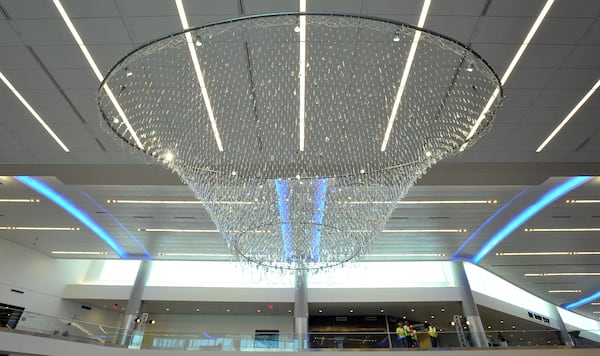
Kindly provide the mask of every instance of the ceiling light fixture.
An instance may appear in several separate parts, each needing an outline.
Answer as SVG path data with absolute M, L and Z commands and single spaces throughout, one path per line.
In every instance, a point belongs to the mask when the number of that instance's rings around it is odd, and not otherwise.
M 43 119 L 19 92 L 5 76 L 1 71 L 0 74 L 0 78 L 8 88 L 17 98 L 21 103 L 30 113 L 38 122 L 44 129 L 55 141 L 65 152 L 70 152 L 69 148 L 65 145 L 61 139 L 60 139 Z
M 594 85 L 584 96 L 555 129 L 551 133 L 536 150 L 538 153 L 542 151 L 558 133 L 571 119 L 587 101 L 596 91 L 600 85 L 600 79 L 594 84 Z
M 534 203 L 519 213 L 490 238 L 473 257 L 472 261 L 475 265 L 482 259 L 505 238 L 547 206 L 564 195 L 592 179 L 592 176 L 576 176 L 568 179 L 554 187 L 545 193 Z
M 402 75 L 388 122 L 381 148 L 381 152 L 385 151 L 390 137 L 393 125 L 397 115 L 406 86 L 411 69 L 422 32 L 418 30 L 414 30 L 414 35 Z M 432 0 L 424 0 L 417 26 L 418 28 L 423 28 L 429 9 Z M 395 32 L 394 42 L 400 42 L 399 31 Z
M 366 254 L 365 257 L 442 257 L 446 256 L 445 254 L 441 253 L 402 253 L 400 254 Z
M 304 152 L 305 136 L 306 102 L 306 16 L 302 15 L 299 15 L 299 31 L 297 31 L 299 35 L 299 50 L 298 73 L 299 85 L 298 83 L 299 93 L 298 97 L 299 99 L 298 109 L 299 127 L 299 150 Z M 299 0 L 299 13 L 306 13 L 306 0 Z
M 554 252 L 504 252 L 496 253 L 497 256 L 545 256 L 568 255 L 600 255 L 600 251 L 558 251 Z
M 600 231 L 600 227 L 588 227 L 586 228 L 527 228 L 523 230 L 526 232 L 595 232 Z
M 501 85 L 504 85 L 507 81 L 536 32 L 549 11 L 555 0 L 547 0 L 547 1 L 529 31 L 524 40 L 515 54 L 504 74 L 501 80 Z M 481 113 L 479 118 L 467 137 L 467 142 L 461 146 L 460 151 L 463 151 L 469 143 L 469 139 L 475 135 L 481 127 L 481 123 L 483 122 L 492 106 L 491 104 L 495 101 L 500 94 L 500 90 L 495 90 L 489 100 L 487 105 Z
M 0 203 L 38 203 L 41 201 L 38 199 L 19 199 L 15 198 L 15 199 L 4 198 L 0 198 Z
M 212 201 L 190 200 L 131 200 L 113 199 L 109 199 L 106 203 L 129 204 L 160 204 L 181 205 L 190 204 L 194 205 L 213 204 L 238 205 L 242 205 L 255 204 L 254 202 L 248 201 Z
M 226 254 L 204 253 L 165 253 L 161 252 L 157 254 L 158 256 L 175 257 L 233 257 L 233 255 L 231 254 Z
M 460 229 L 388 229 L 382 230 L 382 233 L 462 233 L 467 232 L 467 230 L 463 228 L 458 228 Z
M 80 229 L 81 228 L 75 227 L 38 227 L 16 226 L 0 226 L 0 230 L 17 230 L 38 231 L 79 231 Z
M 548 290 L 548 293 L 579 293 L 583 292 L 581 290 L 577 290 L 573 289 L 574 290 Z
M 470 127 L 494 90 L 499 89 L 499 79 L 481 57 L 459 43 L 417 27 L 392 21 L 346 15 L 299 12 L 250 16 L 186 30 L 150 43 L 129 54 L 107 75 L 106 84 L 112 88 L 127 87 L 128 100 L 125 109 L 138 133 L 151 144 L 142 152 L 176 172 L 202 202 L 233 253 L 242 260 L 281 270 L 320 269 L 336 266 L 366 253 L 385 225 L 397 202 L 430 166 L 461 146 Z M 386 152 L 380 153 L 380 126 L 389 120 L 389 110 L 381 106 L 377 119 L 360 114 L 373 109 L 364 93 L 373 93 L 371 82 L 361 79 L 364 74 L 380 85 L 375 95 L 398 92 L 398 82 L 376 79 L 407 76 L 400 71 L 411 57 L 410 79 L 403 84 L 404 96 Z M 187 88 L 197 86 L 197 76 L 190 66 L 188 37 L 204 39 L 200 58 L 205 79 L 220 78 L 214 86 L 209 84 L 214 107 L 218 109 L 219 127 L 227 136 L 227 152 L 221 155 L 215 146 L 211 130 L 202 118 L 207 116 L 200 94 Z M 305 77 L 304 112 L 309 115 L 327 112 L 343 113 L 344 120 L 316 120 L 305 127 L 311 150 L 300 151 L 298 146 L 299 114 L 299 77 Z M 110 120 L 116 113 L 101 89 L 97 99 L 105 122 L 116 135 L 127 141 L 119 127 Z M 366 69 L 348 65 L 346 57 L 330 55 L 351 47 L 355 56 L 366 56 L 380 64 Z M 347 81 L 355 90 L 356 100 L 339 100 L 340 80 Z M 447 70 L 464 59 L 477 63 L 473 72 Z M 312 63 L 301 63 L 299 36 L 306 32 L 304 58 Z M 154 80 L 150 88 L 136 68 L 143 66 Z M 338 201 L 365 201 L 369 199 L 383 204 L 337 204 Z M 417 59 L 415 37 L 419 38 L 418 53 L 427 53 L 427 61 Z M 167 152 L 174 152 L 175 159 L 167 163 L 160 159 Z M 390 39 L 397 31 L 404 39 L 396 44 Z M 216 204 L 225 201 L 245 202 L 241 204 Z M 473 82 L 478 83 L 478 92 L 473 94 Z M 355 135 L 357 128 L 369 134 Z M 124 67 L 135 73 L 127 77 Z M 248 58 L 241 68 L 239 58 Z M 174 66 L 190 69 L 173 71 Z M 158 108 L 156 98 L 163 98 Z M 299 35 L 293 30 L 300 25 Z M 156 119 L 168 115 L 169 120 Z M 499 107 L 500 98 L 493 105 Z M 427 11 L 423 11 L 422 24 Z
M 574 199 L 570 200 L 566 200 L 566 203 L 569 204 L 596 204 L 600 203 L 600 200 L 596 199 Z
M 418 200 L 400 200 L 398 201 L 339 201 L 338 204 L 360 205 L 361 204 L 386 204 L 409 205 L 430 205 L 458 204 L 495 204 L 499 202 L 496 200 Z
M 128 258 L 129 256 L 116 239 L 112 236 L 101 226 L 82 210 L 72 202 L 65 197 L 61 195 L 48 185 L 38 179 L 27 176 L 14 176 L 15 179 L 47 198 L 67 212 L 91 230 L 106 243 L 122 258 Z
M 216 229 L 180 229 L 158 228 L 138 228 L 137 231 L 146 232 L 163 232 L 184 233 L 217 233 L 220 232 Z
M 222 152 L 224 150 L 222 144 L 216 121 L 206 85 L 203 72 L 200 66 L 200 63 L 196 51 L 195 42 L 192 37 L 192 33 L 188 31 L 184 35 L 187 43 L 193 66 L 200 88 L 205 107 L 207 112 L 215 140 L 218 146 L 218 150 Z M 175 0 L 179 16 L 183 29 L 187 30 L 190 28 L 185 11 L 182 0 Z
M 108 255 L 108 252 L 104 251 L 51 251 L 51 254 L 70 255 Z
M 54 4 L 74 39 L 93 71 L 99 82 L 103 82 L 104 77 L 98 67 L 71 20 L 60 0 L 53 0 Z M 111 89 L 106 84 L 102 84 L 102 88 L 106 93 L 115 109 L 125 125 L 132 139 L 133 139 L 140 149 L 144 149 L 144 146 L 137 135 Z M 129 71 L 124 74 L 128 76 L 127 74 Z
M 545 277 L 566 276 L 600 276 L 600 272 L 552 272 L 548 273 L 525 273 L 524 276 L 527 277 Z

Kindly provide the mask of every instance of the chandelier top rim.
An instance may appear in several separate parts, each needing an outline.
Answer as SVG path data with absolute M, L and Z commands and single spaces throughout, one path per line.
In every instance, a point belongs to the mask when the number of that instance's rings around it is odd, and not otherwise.
M 500 92 L 498 97 L 503 98 L 503 88 L 500 77 L 492 66 L 476 51 L 466 44 L 451 37 L 429 29 L 420 27 L 400 21 L 374 16 L 369 16 L 338 12 L 274 12 L 235 17 L 217 21 L 176 32 L 160 37 L 135 48 L 119 59 L 107 72 L 98 88 L 100 90 L 106 83 L 112 73 L 119 68 L 119 66 L 133 54 L 141 50 L 154 44 L 173 37 L 182 35 L 186 33 L 217 26 L 243 21 L 273 17 L 292 16 L 299 16 L 303 15 L 310 16 L 322 16 L 343 17 L 361 19 L 380 22 L 398 26 L 406 27 L 413 30 L 423 32 L 435 36 L 459 46 L 469 52 L 486 66 L 498 82 Z

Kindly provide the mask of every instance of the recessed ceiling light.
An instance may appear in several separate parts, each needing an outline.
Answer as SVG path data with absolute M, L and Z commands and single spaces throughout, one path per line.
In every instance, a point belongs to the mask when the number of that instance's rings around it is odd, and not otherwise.
M 223 148 L 211 103 L 198 57 L 196 52 L 195 41 L 193 40 L 191 32 L 187 31 L 184 35 L 185 36 L 192 62 L 196 75 L 209 119 L 215 140 L 217 144 L 219 151 L 223 152 Z M 184 30 L 188 30 L 190 28 L 185 11 L 182 0 L 176 0 L 176 5 L 181 23 Z
M 600 276 L 600 272 L 554 272 L 550 273 L 525 273 L 524 276 L 527 277 L 543 277 L 564 276 Z
M 37 231 L 79 231 L 80 229 L 81 228 L 75 227 L 39 227 L 17 226 L 0 226 L 0 230 L 16 230 Z
M 0 201 L 0 203 L 38 203 L 41 201 L 38 199 L 17 199 L 1 198 Z
M 199 312 L 201 310 L 198 308 L 196 308 L 196 312 Z
M 573 290 L 548 290 L 548 293 L 580 293 L 583 291 L 579 290 L 571 289 Z
M 230 313 L 228 312 L 232 311 L 228 308 L 227 310 L 226 308 L 226 312 Z
M 99 82 L 103 81 L 104 77 L 84 43 L 66 11 L 59 0 L 53 0 L 54 4 L 72 35 L 79 48 L 88 62 Z M 139 148 L 144 149 L 144 147 L 128 119 L 117 100 L 111 89 L 105 83 L 102 87 L 125 124 L 131 136 L 137 144 Z
M 170 308 L 166 307 L 168 308 L 165 308 L 165 311 L 170 311 Z
M 558 133 L 571 119 L 577 112 L 596 91 L 600 85 L 600 78 L 594 85 L 584 96 L 569 113 L 555 129 L 551 133 L 536 150 L 539 154 L 547 145 Z
M 51 254 L 55 254 L 74 255 L 107 255 L 109 254 L 105 251 L 51 251 Z
M 42 118 L 12 84 L 4 75 L 1 71 L 0 74 L 0 78 L 8 88 L 17 98 L 21 103 L 30 113 L 38 122 L 44 129 L 55 141 L 65 152 L 70 152 L 70 150 L 54 132 Z
M 571 200 L 566 200 L 566 203 L 569 204 L 596 204 L 600 203 L 600 200 L 594 199 L 575 199 Z
M 393 105 L 388 122 L 381 147 L 381 152 L 385 152 L 394 123 L 398 112 L 409 75 L 422 32 L 417 30 L 414 36 L 405 64 Z M 424 0 L 417 26 L 418 27 L 423 28 L 429 9 L 432 0 Z
M 261 309 L 257 309 L 257 311 L 256 309 L 257 313 L 261 313 Z
M 350 314 L 351 313 L 354 313 L 354 310 L 353 309 L 349 309 Z
M 529 228 L 523 230 L 526 232 L 596 232 L 600 231 L 600 227 L 583 227 L 581 228 Z

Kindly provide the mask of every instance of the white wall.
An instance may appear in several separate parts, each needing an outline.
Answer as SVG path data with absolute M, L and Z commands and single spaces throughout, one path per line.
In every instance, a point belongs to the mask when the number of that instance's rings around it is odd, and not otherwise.
M 81 304 L 61 299 L 66 284 L 82 283 L 87 272 L 90 260 L 68 260 L 54 259 L 25 247 L 12 242 L 0 239 L 0 302 L 25 308 L 28 311 L 47 315 L 59 318 L 75 319 L 111 325 L 115 324 L 119 316 L 112 311 L 104 312 L 96 310 L 86 310 L 81 308 Z M 11 289 L 22 290 L 23 294 L 12 292 Z

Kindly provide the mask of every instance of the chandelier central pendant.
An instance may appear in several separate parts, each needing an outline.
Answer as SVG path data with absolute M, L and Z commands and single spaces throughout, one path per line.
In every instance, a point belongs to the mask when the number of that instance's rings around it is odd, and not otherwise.
M 98 101 L 103 119 L 119 138 L 175 171 L 202 201 L 234 255 L 266 267 L 291 270 L 328 268 L 346 262 L 366 253 L 384 227 L 397 202 L 427 169 L 445 156 L 465 149 L 485 132 L 502 100 L 499 78 L 480 56 L 454 40 L 402 23 L 356 16 L 315 13 L 283 13 L 240 18 L 188 30 L 152 42 L 127 55 L 112 68 L 100 87 Z

